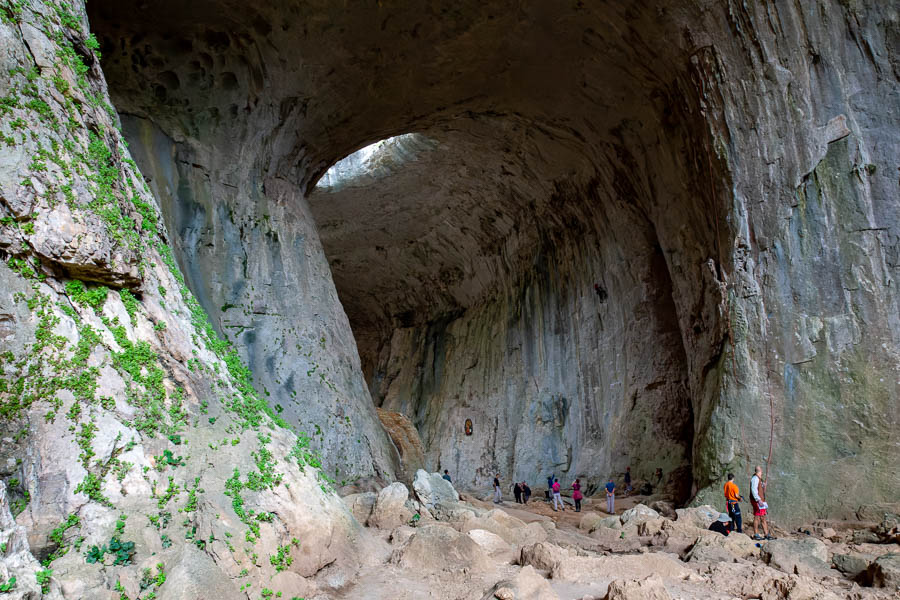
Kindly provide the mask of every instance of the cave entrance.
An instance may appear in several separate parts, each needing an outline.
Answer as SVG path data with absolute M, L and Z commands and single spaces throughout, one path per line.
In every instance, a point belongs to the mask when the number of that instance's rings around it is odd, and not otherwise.
M 319 445 L 328 461 L 346 460 L 340 467 L 370 473 L 388 462 L 384 432 L 371 424 L 374 404 L 409 416 L 424 442 L 427 467 L 449 469 L 464 486 L 488 485 L 495 471 L 510 479 L 541 481 L 548 475 L 588 480 L 588 487 L 630 466 L 638 479 L 663 467 L 680 501 L 690 494 L 696 435 L 718 391 L 722 343 L 719 246 L 728 237 L 711 139 L 707 82 L 716 63 L 686 34 L 685 24 L 702 16 L 661 3 L 441 3 L 434 5 L 296 8 L 283 3 L 186 3 L 167 0 L 145 9 L 130 2 L 91 1 L 88 14 L 102 44 L 103 66 L 117 110 L 148 124 L 132 131 L 130 142 L 159 197 L 188 283 L 214 321 L 238 346 L 270 402 L 300 427 L 324 426 Z M 474 435 L 465 436 L 464 420 L 472 419 Z M 377 141 L 369 155 L 351 155 Z

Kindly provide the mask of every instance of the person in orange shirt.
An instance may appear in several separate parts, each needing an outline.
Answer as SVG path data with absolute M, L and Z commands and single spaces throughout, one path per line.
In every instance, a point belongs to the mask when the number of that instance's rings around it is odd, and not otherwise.
M 742 517 L 739 503 L 744 498 L 740 495 L 738 486 L 734 482 L 734 477 L 733 473 L 728 473 L 727 478 L 728 480 L 724 487 L 724 493 L 726 501 L 726 505 L 728 514 L 731 518 L 734 524 L 736 533 L 742 533 Z

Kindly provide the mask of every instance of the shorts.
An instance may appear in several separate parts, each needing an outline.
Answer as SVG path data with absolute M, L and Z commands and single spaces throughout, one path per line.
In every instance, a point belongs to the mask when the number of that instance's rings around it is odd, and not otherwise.
M 756 501 L 751 498 L 750 500 L 754 516 L 765 516 L 767 513 L 767 509 L 758 507 L 760 506 Z

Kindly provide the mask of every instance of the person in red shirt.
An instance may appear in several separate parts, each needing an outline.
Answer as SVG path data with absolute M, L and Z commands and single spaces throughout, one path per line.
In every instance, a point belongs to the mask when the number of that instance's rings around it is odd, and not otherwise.
M 738 533 L 742 533 L 742 516 L 739 502 L 744 499 L 740 494 L 738 486 L 734 482 L 734 477 L 733 473 L 728 473 L 727 478 L 728 480 L 724 487 L 724 493 L 728 515 L 734 524 L 735 529 Z
M 583 496 L 581 490 L 580 480 L 576 479 L 572 485 L 573 492 L 572 497 L 574 501 L 575 505 L 575 512 L 581 512 L 581 503 Z

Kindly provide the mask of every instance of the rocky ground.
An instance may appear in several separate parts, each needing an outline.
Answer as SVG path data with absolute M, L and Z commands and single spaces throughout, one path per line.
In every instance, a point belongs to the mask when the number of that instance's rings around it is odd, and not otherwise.
M 720 535 L 706 529 L 719 512 L 711 505 L 674 511 L 665 503 L 655 503 L 667 516 L 641 503 L 641 496 L 619 499 L 616 515 L 608 515 L 589 499 L 579 514 L 570 505 L 565 512 L 557 512 L 540 496 L 524 506 L 507 501 L 498 506 L 474 496 L 460 496 L 437 475 L 418 472 L 411 492 L 400 482 L 376 491 L 347 495 L 344 500 L 374 539 L 369 562 L 352 584 L 331 598 L 449 599 L 654 599 L 775 599 L 900 598 L 900 546 L 897 542 L 897 515 L 882 515 L 883 523 L 847 522 L 835 523 L 817 522 L 798 532 L 776 531 L 778 540 L 757 543 L 745 534 Z

